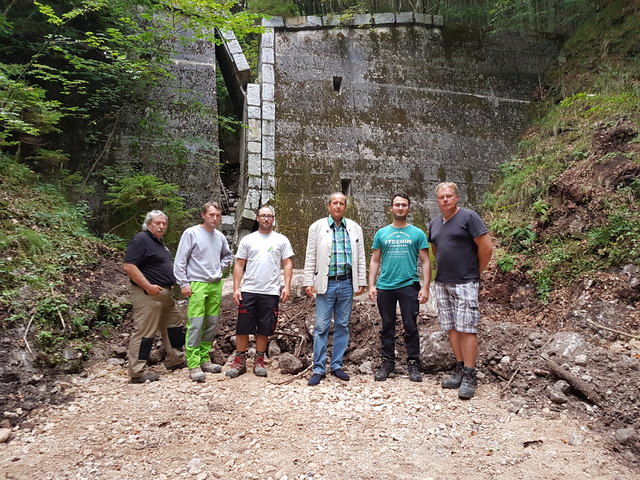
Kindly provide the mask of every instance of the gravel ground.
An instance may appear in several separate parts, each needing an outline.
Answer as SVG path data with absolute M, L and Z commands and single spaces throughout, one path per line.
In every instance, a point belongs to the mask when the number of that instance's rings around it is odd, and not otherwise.
M 546 408 L 523 415 L 512 413 L 497 384 L 482 384 L 475 399 L 459 401 L 455 390 L 441 390 L 438 376 L 426 375 L 424 383 L 413 383 L 399 374 L 384 382 L 374 382 L 371 376 L 354 375 L 349 383 L 328 376 L 318 387 L 307 387 L 305 378 L 292 379 L 271 368 L 267 379 L 255 377 L 251 372 L 236 379 L 208 374 L 205 384 L 189 382 L 187 370 L 168 373 L 160 366 L 152 367 L 163 375 L 160 381 L 141 385 L 129 384 L 123 367 L 104 360 L 57 387 L 74 398 L 66 405 L 44 406 L 32 412 L 30 423 L 14 429 L 10 441 L 0 444 L 2 478 L 19 479 L 200 479 L 315 479 L 539 479 L 562 478 L 633 479 L 638 473 L 605 447 L 610 442 L 590 426 L 590 419 Z

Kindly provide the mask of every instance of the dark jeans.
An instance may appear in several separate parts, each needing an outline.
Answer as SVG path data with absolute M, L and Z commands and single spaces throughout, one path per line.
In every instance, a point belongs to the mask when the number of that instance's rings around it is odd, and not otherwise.
M 417 324 L 417 317 L 419 310 L 418 292 L 421 286 L 417 283 L 412 285 L 392 290 L 377 290 L 377 304 L 382 322 L 382 327 L 380 332 L 381 344 L 381 355 L 383 359 L 395 362 L 395 338 L 396 316 L 396 305 L 399 304 L 404 327 L 404 336 L 407 353 L 408 361 L 420 361 L 420 342 Z

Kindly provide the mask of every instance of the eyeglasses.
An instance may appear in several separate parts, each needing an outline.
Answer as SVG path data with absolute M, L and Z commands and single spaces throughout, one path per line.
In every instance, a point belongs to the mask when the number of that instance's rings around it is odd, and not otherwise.
M 275 218 L 274 215 L 268 214 L 261 214 L 257 216 L 263 219 L 271 219 Z

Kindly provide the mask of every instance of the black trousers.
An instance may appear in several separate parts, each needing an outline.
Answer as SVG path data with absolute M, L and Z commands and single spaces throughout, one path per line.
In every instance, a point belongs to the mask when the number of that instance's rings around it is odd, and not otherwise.
M 382 327 L 380 332 L 381 344 L 381 355 L 384 360 L 395 361 L 396 304 L 399 304 L 404 328 L 404 337 L 407 353 L 408 361 L 414 361 L 419 362 L 420 356 L 420 342 L 417 324 L 417 319 L 419 308 L 418 293 L 420 289 L 419 282 L 409 286 L 391 290 L 377 290 L 377 304 L 382 322 Z

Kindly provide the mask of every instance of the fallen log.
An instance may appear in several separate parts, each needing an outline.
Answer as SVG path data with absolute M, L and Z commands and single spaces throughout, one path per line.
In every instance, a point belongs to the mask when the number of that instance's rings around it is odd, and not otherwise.
M 309 365 L 307 368 L 295 375 L 283 381 L 277 382 L 273 382 L 275 381 L 268 380 L 268 384 L 269 383 L 273 385 L 283 385 L 288 384 L 299 378 L 301 378 L 306 372 L 310 370 L 313 365 Z
M 508 381 L 510 380 L 510 376 L 508 374 L 504 373 L 492 366 L 488 365 L 486 366 L 487 370 L 488 370 L 499 378 Z
M 603 403 L 600 397 L 588 384 L 571 373 L 565 370 L 559 365 L 545 355 L 540 355 L 547 365 L 552 374 L 558 378 L 566 381 L 572 388 L 580 393 L 594 404 L 599 406 Z
M 599 329 L 600 329 L 611 332 L 621 335 L 640 340 L 640 336 L 632 334 L 618 330 L 607 327 L 594 322 L 587 318 L 585 318 L 586 321 L 593 326 Z

